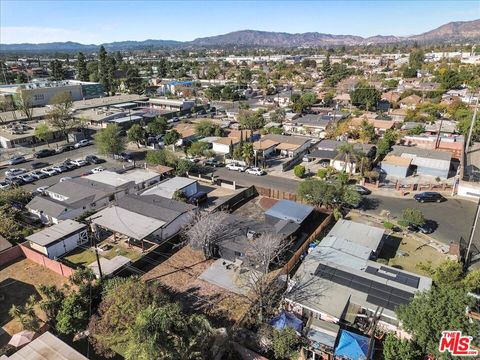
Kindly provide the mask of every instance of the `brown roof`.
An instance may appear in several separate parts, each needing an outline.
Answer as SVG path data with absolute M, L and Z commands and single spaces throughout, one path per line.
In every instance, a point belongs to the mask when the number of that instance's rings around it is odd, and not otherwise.
M 179 124 L 175 126 L 174 129 L 181 134 L 182 138 L 186 138 L 194 135 L 195 133 L 195 129 L 193 125 L 191 124 Z
M 278 145 L 277 144 L 276 149 L 281 150 L 294 150 L 300 147 L 301 145 L 285 143 L 282 143 Z
M 386 100 L 390 102 L 394 103 L 398 101 L 400 97 L 400 95 L 398 92 L 390 91 L 383 94 L 382 95 L 382 99 Z
M 234 138 L 222 137 L 218 139 L 217 139 L 211 142 L 214 143 L 221 144 L 225 145 L 236 144 L 240 141 L 239 140 L 238 138 Z
M 279 143 L 275 141 L 268 139 L 261 139 L 253 143 L 253 145 L 254 149 L 259 150 L 265 150 L 277 145 Z
M 382 162 L 382 163 L 386 164 L 402 166 L 409 166 L 412 160 L 413 159 L 392 155 L 387 155 Z
M 409 96 L 408 96 L 401 100 L 400 103 L 402 104 L 413 105 L 418 104 L 420 103 L 422 98 L 419 96 L 414 94 Z
M 167 166 L 161 165 L 155 165 L 157 166 L 150 167 L 148 168 L 160 174 L 165 174 L 170 172 L 174 170 L 173 168 Z

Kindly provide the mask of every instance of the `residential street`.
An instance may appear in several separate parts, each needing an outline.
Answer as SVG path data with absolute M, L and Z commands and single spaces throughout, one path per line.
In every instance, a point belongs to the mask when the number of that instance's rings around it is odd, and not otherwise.
M 431 236 L 437 240 L 447 244 L 453 241 L 458 241 L 461 237 L 468 239 L 475 212 L 475 202 L 457 198 L 450 198 L 445 202 L 439 204 L 435 203 L 419 203 L 410 196 L 403 198 L 384 196 L 373 194 L 367 197 L 365 212 L 379 215 L 384 210 L 390 211 L 390 215 L 393 219 L 401 217 L 403 209 L 408 208 L 413 208 L 420 209 L 427 220 L 434 221 L 438 227 Z M 255 176 L 227 170 L 224 167 L 216 170 L 215 174 L 222 178 L 236 181 L 238 185 L 245 186 L 256 185 L 269 188 L 274 188 L 289 192 L 295 192 L 298 185 L 298 181 L 269 175 L 261 176 Z M 476 235 L 473 242 L 480 248 L 480 229 L 477 229 Z

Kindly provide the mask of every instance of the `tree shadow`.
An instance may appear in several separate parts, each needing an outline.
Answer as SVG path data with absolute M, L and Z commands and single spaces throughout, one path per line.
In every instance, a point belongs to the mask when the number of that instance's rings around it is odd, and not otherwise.
M 396 256 L 398 250 L 402 240 L 403 239 L 394 235 L 389 235 L 384 237 L 382 248 L 378 256 L 378 258 L 384 259 L 388 261 Z
M 0 282 L 0 323 L 3 324 L 12 320 L 12 318 L 8 313 L 13 304 L 17 306 L 25 304 L 30 296 L 33 295 L 38 299 L 40 298 L 40 294 L 36 290 L 35 286 L 12 278 L 8 278 Z
M 382 202 L 378 199 L 369 197 L 363 197 L 361 205 L 361 209 L 365 211 L 372 210 L 376 210 L 379 206 L 381 203 Z

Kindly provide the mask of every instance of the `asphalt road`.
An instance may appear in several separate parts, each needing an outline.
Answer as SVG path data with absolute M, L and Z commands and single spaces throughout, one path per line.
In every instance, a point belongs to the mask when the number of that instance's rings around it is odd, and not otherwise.
M 401 198 L 384 196 L 373 194 L 366 197 L 365 207 L 364 212 L 378 215 L 384 210 L 389 211 L 392 219 L 400 219 L 404 208 L 413 208 L 421 210 L 427 220 L 429 220 L 437 226 L 436 230 L 430 236 L 439 241 L 446 244 L 459 241 L 462 236 L 466 241 L 469 237 L 475 213 L 476 204 L 472 201 L 456 198 L 450 198 L 446 201 L 442 203 L 419 203 L 411 197 Z M 291 179 L 282 178 L 269 175 L 259 176 L 250 175 L 228 170 L 224 168 L 220 168 L 216 170 L 215 175 L 225 179 L 236 181 L 238 185 L 243 186 L 255 185 L 270 188 L 274 188 L 288 192 L 296 192 L 299 181 Z M 480 228 L 477 229 L 474 239 L 474 242 L 480 250 Z

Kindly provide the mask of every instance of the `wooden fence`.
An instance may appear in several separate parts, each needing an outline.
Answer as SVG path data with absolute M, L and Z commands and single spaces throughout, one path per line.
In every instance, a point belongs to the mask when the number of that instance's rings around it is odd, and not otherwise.
M 289 200 L 298 202 L 302 202 L 300 197 L 293 193 L 282 191 L 277 189 L 258 187 L 260 186 L 255 186 L 259 195 L 262 196 L 271 198 L 279 200 Z
M 327 216 L 322 222 L 304 242 L 297 250 L 289 260 L 283 267 L 282 274 L 288 275 L 295 267 L 299 261 L 302 256 L 308 248 L 310 244 L 320 237 L 320 236 L 329 226 L 333 219 L 333 214 L 322 209 L 320 212 L 327 213 Z

